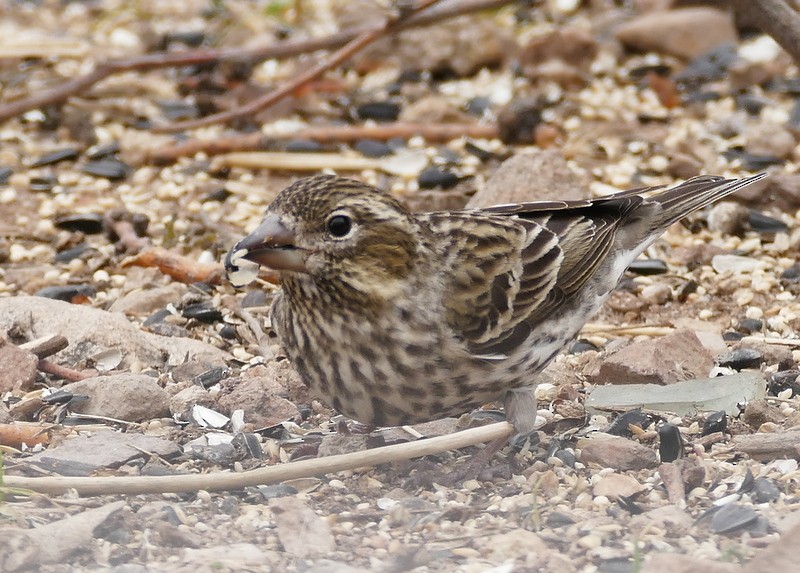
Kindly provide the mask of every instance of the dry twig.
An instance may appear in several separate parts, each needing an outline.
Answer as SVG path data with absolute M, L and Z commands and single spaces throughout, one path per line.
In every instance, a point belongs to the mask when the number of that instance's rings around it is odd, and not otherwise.
M 271 59 L 280 59 L 321 50 L 334 49 L 344 45 L 364 32 L 364 28 L 341 31 L 326 37 L 284 42 L 250 49 L 191 50 L 175 53 L 163 52 L 129 58 L 108 60 L 97 64 L 94 69 L 83 76 L 79 76 L 52 88 L 38 91 L 34 94 L 0 106 L 0 123 L 32 110 L 48 106 L 62 104 L 70 98 L 83 95 L 97 83 L 111 76 L 131 71 L 142 72 L 158 69 L 213 64 L 229 61 L 256 63 Z M 429 25 L 456 16 L 498 8 L 510 4 L 514 0 L 465 0 L 459 3 L 431 9 L 403 20 L 396 31 Z
M 277 89 L 235 109 L 210 115 L 202 118 L 175 123 L 154 128 L 154 132 L 167 133 L 172 133 L 220 123 L 227 123 L 233 120 L 253 115 L 268 108 L 322 75 L 327 71 L 341 64 L 370 44 L 399 30 L 402 24 L 407 21 L 410 17 L 427 9 L 442 0 L 420 0 L 420 4 L 409 9 L 395 18 L 390 18 L 384 23 L 379 26 L 366 30 L 321 62 L 295 77 Z
M 123 477 L 48 477 L 30 478 L 6 475 L 3 482 L 7 487 L 22 488 L 41 493 L 60 494 L 73 490 L 82 495 L 128 494 L 183 492 L 203 490 L 216 491 L 234 490 L 246 487 L 320 475 L 414 458 L 470 446 L 508 437 L 514 432 L 513 427 L 506 421 L 443 436 L 352 453 L 294 462 L 237 473 L 218 472 L 209 474 Z
M 783 0 L 734 0 L 733 5 L 736 11 L 743 15 L 765 33 L 770 35 L 794 60 L 798 64 L 800 64 L 800 12 L 796 11 L 792 6 Z
M 79 370 L 60 365 L 48 360 L 40 359 L 37 365 L 37 369 L 45 373 L 52 375 L 70 382 L 76 382 L 88 378 L 97 376 L 99 372 L 93 369 Z
M 386 141 L 395 138 L 407 139 L 418 135 L 430 143 L 447 142 L 460 137 L 468 137 L 480 139 L 494 139 L 500 135 L 496 125 L 458 124 L 425 124 L 396 122 L 370 126 L 339 126 L 313 127 L 291 133 L 270 135 L 251 133 L 219 138 L 211 140 L 193 139 L 173 145 L 166 146 L 153 152 L 150 157 L 151 162 L 160 165 L 172 163 L 181 157 L 192 156 L 200 152 L 212 156 L 237 151 L 252 151 L 268 149 L 271 142 L 292 139 L 312 140 L 321 143 L 348 143 L 363 139 L 372 139 Z

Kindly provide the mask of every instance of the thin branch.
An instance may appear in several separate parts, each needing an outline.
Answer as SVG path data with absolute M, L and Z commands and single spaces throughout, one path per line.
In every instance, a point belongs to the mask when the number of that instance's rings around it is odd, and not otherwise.
M 396 18 L 388 18 L 383 24 L 363 32 L 320 63 L 301 73 L 277 89 L 234 109 L 214 114 L 201 118 L 154 127 L 153 131 L 157 133 L 172 133 L 211 125 L 219 123 L 226 123 L 239 118 L 253 115 L 271 106 L 322 75 L 329 70 L 341 64 L 370 44 L 398 30 L 407 19 L 441 1 L 442 0 L 421 0 L 420 4 L 412 8 L 406 13 Z
M 166 493 L 191 492 L 202 489 L 210 491 L 226 491 L 306 477 L 317 476 L 352 469 L 409 459 L 461 448 L 510 437 L 514 431 L 513 427 L 505 421 L 442 436 L 346 454 L 293 462 L 236 473 L 218 472 L 205 474 L 158 476 L 114 477 L 45 477 L 33 478 L 5 475 L 3 484 L 8 487 L 23 488 L 40 493 L 61 494 L 73 489 L 80 495 Z
M 769 35 L 793 58 L 796 63 L 800 65 L 800 12 L 795 10 L 783 0 L 734 0 L 733 5 L 735 10 L 757 26 L 761 31 Z
M 500 136 L 496 125 L 459 124 L 427 124 L 396 122 L 369 126 L 337 126 L 313 127 L 290 133 L 271 135 L 265 135 L 261 133 L 251 133 L 218 138 L 211 140 L 194 139 L 163 147 L 150 154 L 150 162 L 159 165 L 170 164 L 182 157 L 190 157 L 200 152 L 210 156 L 236 151 L 251 151 L 267 149 L 272 142 L 293 139 L 311 140 L 321 143 L 348 143 L 364 139 L 387 141 L 393 138 L 407 139 L 418 135 L 429 143 L 446 142 L 462 137 L 469 137 L 481 139 L 493 139 Z
M 257 63 L 271 59 L 281 59 L 321 50 L 328 50 L 340 47 L 365 32 L 366 28 L 344 30 L 323 38 L 315 38 L 283 42 L 249 49 L 213 49 L 191 50 L 174 53 L 157 53 L 129 58 L 109 60 L 99 63 L 88 73 L 51 88 L 0 106 L 0 123 L 34 109 L 63 103 L 72 97 L 85 95 L 92 86 L 110 76 L 130 71 L 142 72 L 157 69 L 235 61 Z M 499 8 L 514 2 L 514 0 L 465 0 L 459 3 L 436 7 L 402 21 L 397 31 L 431 24 L 460 15 Z
M 52 375 L 70 382 L 74 382 L 93 377 L 98 376 L 98 371 L 93 369 L 79 370 L 60 365 L 46 359 L 39 359 L 37 366 L 39 371 Z

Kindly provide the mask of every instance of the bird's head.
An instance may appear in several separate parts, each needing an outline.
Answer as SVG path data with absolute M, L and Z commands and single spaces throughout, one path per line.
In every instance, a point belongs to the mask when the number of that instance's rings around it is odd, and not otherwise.
M 388 298 L 402 280 L 410 274 L 417 260 L 420 231 L 409 214 L 398 201 L 375 188 L 353 180 L 324 175 L 300 180 L 282 191 L 268 208 L 261 224 L 250 234 L 235 245 L 226 258 L 226 267 L 230 275 L 238 269 L 240 258 L 280 271 L 284 275 L 301 279 L 305 276 L 318 282 L 343 284 L 360 293 Z

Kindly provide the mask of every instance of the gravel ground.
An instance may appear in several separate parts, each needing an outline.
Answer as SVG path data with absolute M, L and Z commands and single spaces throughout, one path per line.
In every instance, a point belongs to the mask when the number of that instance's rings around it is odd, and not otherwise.
M 574 347 L 548 369 L 539 393 L 543 427 L 528 443 L 507 445 L 476 478 L 445 486 L 443 477 L 473 460 L 477 447 L 406 461 L 236 491 L 87 497 L 6 492 L 0 508 L 0 532 L 10 540 L 0 552 L 0 569 L 44 571 L 517 571 L 762 571 L 790 561 L 763 561 L 800 537 L 797 449 L 785 448 L 757 456 L 735 439 L 751 435 L 795 436 L 798 416 L 800 193 L 800 82 L 797 66 L 767 37 L 733 24 L 724 12 L 689 14 L 664 2 L 669 17 L 685 17 L 708 32 L 687 40 L 668 17 L 646 19 L 648 2 L 633 3 L 639 11 L 602 1 L 519 3 L 382 44 L 270 109 L 226 127 L 204 127 L 175 136 L 155 133 L 159 125 L 241 105 L 310 67 L 312 57 L 124 72 L 77 93 L 65 105 L 36 108 L 0 125 L 0 300 L 38 293 L 72 301 L 78 310 L 61 327 L 71 347 L 49 360 L 74 371 L 146 376 L 161 388 L 144 394 L 140 377 L 128 397 L 116 385 L 106 405 L 41 403 L 42 389 L 77 388 L 52 372 L 40 371 L 31 385 L 4 388 L 0 422 L 52 424 L 47 450 L 57 451 L 73 434 L 108 436 L 108 428 L 151 436 L 185 448 L 178 457 L 146 455 L 98 471 L 105 476 L 238 471 L 379 444 L 409 441 L 417 434 L 398 429 L 341 436 L 341 419 L 302 388 L 269 331 L 267 311 L 274 287 L 269 281 L 239 292 L 224 281 L 212 286 L 185 285 L 154 264 L 131 265 L 132 245 L 102 229 L 103 216 L 147 218 L 146 245 L 215 269 L 228 248 L 258 222 L 265 206 L 290 180 L 316 171 L 315 162 L 390 190 L 416 209 L 460 208 L 469 201 L 494 202 L 603 195 L 619 189 L 672 183 L 704 172 L 736 177 L 769 169 L 767 182 L 672 228 L 646 253 L 651 263 L 626 278 Z M 108 59 L 197 46 L 240 48 L 333 31 L 383 14 L 368 2 L 144 2 L 28 3 L 0 0 L 0 105 L 49 89 Z M 758 371 L 767 393 L 715 431 L 701 436 L 710 412 L 691 415 L 652 411 L 623 430 L 623 443 L 597 443 L 619 412 L 586 413 L 585 401 L 613 350 L 690 329 L 720 372 Z M 455 137 L 443 144 L 414 137 L 323 144 L 290 134 L 311 126 L 354 125 L 398 115 L 406 123 L 496 126 L 496 137 Z M 297 153 L 302 165 L 259 168 L 244 166 L 241 158 L 197 153 L 163 165 L 151 161 L 166 147 L 189 138 L 213 140 L 255 129 L 271 137 L 265 151 Z M 86 310 L 121 311 L 136 329 L 176 340 L 168 359 L 151 360 L 133 349 L 134 334 L 117 343 Z M 676 471 L 685 495 L 674 493 L 671 469 L 658 465 L 659 431 L 668 423 L 677 427 L 688 448 Z M 413 429 L 429 437 L 498 419 L 489 405 L 486 411 Z M 28 462 L 41 448 L 2 445 L 7 475 L 32 474 Z M 229 416 L 242 409 L 245 420 L 215 429 L 186 413 L 197 403 Z M 504 159 L 525 153 L 537 157 L 519 170 L 495 174 Z M 227 445 L 235 429 L 257 441 L 261 454 Z M 640 45 L 630 30 L 635 23 L 664 44 Z M 128 421 L 89 418 L 76 428 L 74 412 Z M 144 415 L 124 410 L 142 399 Z M 20 409 L 23 401 L 40 400 L 37 408 Z M 718 359 L 735 350 L 738 363 Z M 371 164 L 342 167 L 368 157 Z M 759 355 L 744 363 L 742 351 Z M 180 346 L 188 338 L 203 346 Z M 16 344 L 20 333 L 4 332 Z

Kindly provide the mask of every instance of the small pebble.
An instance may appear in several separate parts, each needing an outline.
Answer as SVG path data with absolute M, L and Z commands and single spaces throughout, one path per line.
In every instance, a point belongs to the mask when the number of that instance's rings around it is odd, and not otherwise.
M 459 177 L 454 173 L 442 170 L 438 168 L 433 167 L 425 169 L 421 172 L 418 178 L 418 183 L 421 189 L 430 189 L 438 187 L 445 189 L 455 186 L 459 182 Z
M 371 157 L 375 158 L 382 157 L 392 154 L 393 150 L 390 146 L 383 142 L 369 139 L 365 139 L 355 142 L 354 149 L 366 157 Z
M 723 355 L 718 360 L 718 365 L 725 367 L 729 367 L 738 370 L 749 368 L 757 368 L 763 360 L 763 356 L 761 352 L 752 348 L 740 348 Z
M 578 540 L 578 545 L 585 549 L 596 549 L 602 545 L 602 538 L 594 534 L 590 534 L 583 537 Z
M 737 326 L 738 329 L 748 334 L 754 333 L 762 331 L 763 327 L 763 321 L 758 319 L 752 318 L 744 318 L 739 320 Z
M 53 165 L 65 161 L 73 160 L 77 158 L 79 154 L 78 150 L 73 148 L 67 148 L 61 150 L 55 151 L 44 155 L 32 162 L 31 167 L 39 167 Z
M 400 113 L 400 105 L 390 102 L 371 102 L 360 105 L 356 108 L 356 114 L 358 118 L 363 120 L 370 119 L 377 121 L 396 121 Z
M 665 304 L 667 302 L 671 299 L 672 295 L 671 289 L 668 285 L 661 283 L 656 283 L 644 287 L 641 292 L 641 297 L 650 304 L 659 305 Z
M 660 274 L 665 274 L 668 270 L 667 264 L 663 260 L 657 259 L 636 259 L 628 268 L 628 270 L 636 274 L 644 276 Z
M 82 172 L 95 176 L 105 178 L 111 180 L 116 180 L 125 179 L 132 171 L 131 167 L 116 158 L 104 158 L 99 160 L 89 161 L 81 168 Z
M 750 211 L 746 208 L 739 204 L 727 201 L 723 201 L 714 205 L 709 213 L 707 220 L 708 224 L 710 230 L 716 232 L 729 235 L 735 235 L 743 233 L 747 228 Z
M 303 153 L 314 153 L 323 151 L 324 147 L 318 142 L 311 140 L 298 139 L 289 141 L 284 145 L 284 150 L 288 152 Z

